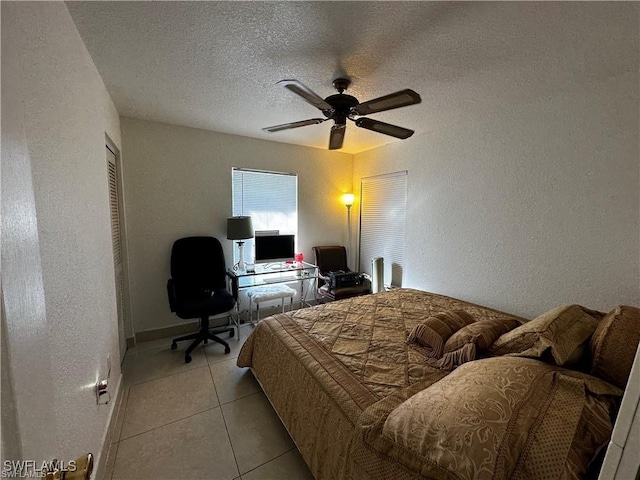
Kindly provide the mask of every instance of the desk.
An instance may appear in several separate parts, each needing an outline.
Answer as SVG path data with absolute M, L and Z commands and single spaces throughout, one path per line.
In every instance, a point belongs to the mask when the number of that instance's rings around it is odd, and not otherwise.
M 240 307 L 241 301 L 240 294 L 243 289 L 255 286 L 297 282 L 300 295 L 300 305 L 301 309 L 305 305 L 310 306 L 307 300 L 307 295 L 314 285 L 318 276 L 317 270 L 317 266 L 306 262 L 299 262 L 291 264 L 278 263 L 266 264 L 259 264 L 255 265 L 255 271 L 250 272 L 246 271 L 241 272 L 231 269 L 226 270 L 231 283 L 231 291 L 236 301 L 236 313 L 235 324 L 239 325 L 239 315 L 241 311 Z M 305 283 L 307 287 L 305 290 Z

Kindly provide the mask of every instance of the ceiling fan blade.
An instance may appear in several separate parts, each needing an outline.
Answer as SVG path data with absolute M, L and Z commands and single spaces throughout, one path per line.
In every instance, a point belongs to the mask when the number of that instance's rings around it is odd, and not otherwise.
M 421 99 L 420 95 L 411 89 L 406 89 L 388 95 L 364 102 L 359 104 L 353 108 L 354 112 L 360 115 L 365 115 L 397 108 L 420 103 Z
M 415 133 L 413 130 L 408 129 L 369 118 L 360 118 L 355 121 L 356 126 L 402 139 L 406 139 Z
M 275 84 L 284 87 L 303 98 L 306 101 L 317 108 L 323 111 L 331 110 L 334 108 L 314 92 L 299 81 L 291 79 L 289 80 L 282 80 Z
M 329 144 L 329 150 L 334 150 L 342 148 L 346 127 L 344 124 L 335 124 L 331 129 Z
M 312 119 L 273 126 L 262 128 L 263 131 L 271 133 L 289 129 L 296 128 L 304 126 L 318 124 L 329 119 L 315 118 Z

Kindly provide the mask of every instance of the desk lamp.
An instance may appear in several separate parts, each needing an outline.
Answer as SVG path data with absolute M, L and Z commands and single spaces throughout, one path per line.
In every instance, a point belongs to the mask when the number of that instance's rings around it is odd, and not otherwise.
M 254 238 L 254 233 L 251 216 L 235 216 L 227 218 L 227 239 L 234 240 L 238 240 L 239 262 L 234 265 L 234 270 L 245 271 L 245 265 L 243 255 L 244 239 Z

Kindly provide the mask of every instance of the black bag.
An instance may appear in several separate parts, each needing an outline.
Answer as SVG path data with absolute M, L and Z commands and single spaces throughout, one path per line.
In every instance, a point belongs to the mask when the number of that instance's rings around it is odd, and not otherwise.
M 361 274 L 354 272 L 346 272 L 342 270 L 338 270 L 329 272 L 329 283 L 332 288 L 347 287 L 360 285 L 362 281 Z

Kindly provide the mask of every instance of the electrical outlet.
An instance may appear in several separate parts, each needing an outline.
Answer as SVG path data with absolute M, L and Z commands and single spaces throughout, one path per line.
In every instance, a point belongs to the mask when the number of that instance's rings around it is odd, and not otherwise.
M 97 383 L 95 387 L 97 404 L 108 404 L 110 400 L 110 394 L 107 388 L 108 386 L 108 381 L 105 379 Z

